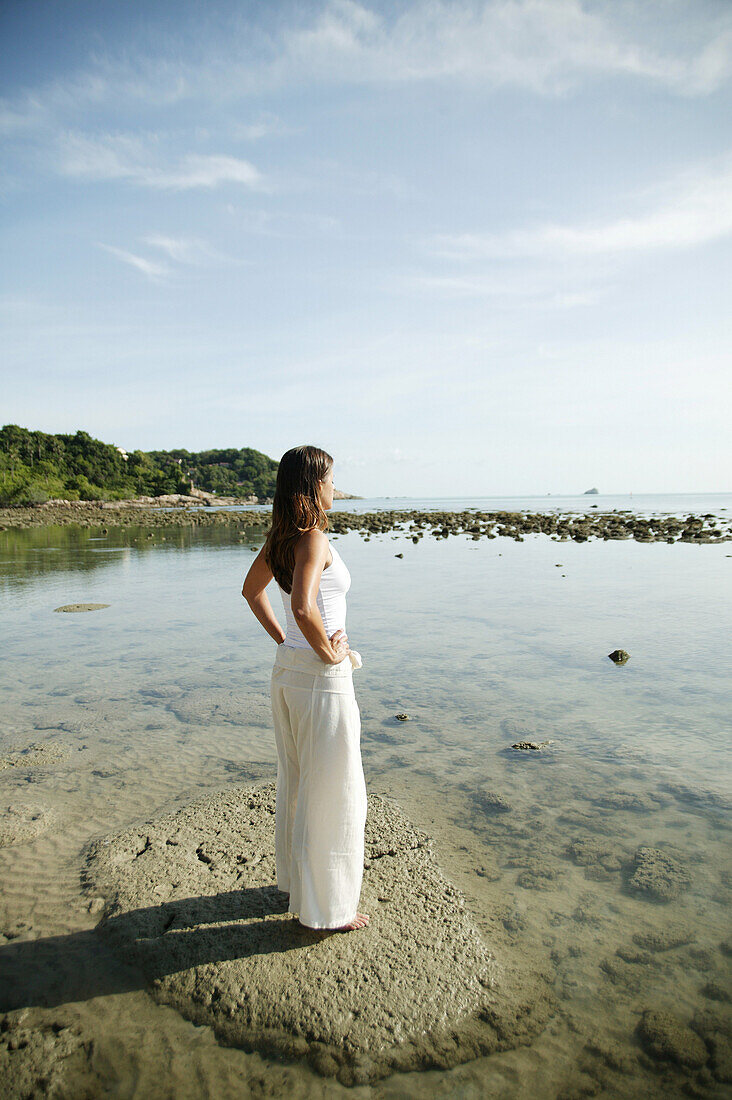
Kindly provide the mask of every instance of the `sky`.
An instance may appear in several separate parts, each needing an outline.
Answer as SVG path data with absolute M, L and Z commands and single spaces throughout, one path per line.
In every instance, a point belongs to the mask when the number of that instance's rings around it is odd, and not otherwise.
M 78 430 L 131 449 L 254 447 L 277 459 L 291 446 L 312 442 L 334 455 L 336 487 L 364 496 L 457 496 L 600 492 L 700 492 L 732 489 L 731 370 L 732 144 L 732 3 L 728 0 L 331 0 L 293 3 L 288 0 L 2 0 L 0 7 L 0 239 L 0 421 L 52 433 Z

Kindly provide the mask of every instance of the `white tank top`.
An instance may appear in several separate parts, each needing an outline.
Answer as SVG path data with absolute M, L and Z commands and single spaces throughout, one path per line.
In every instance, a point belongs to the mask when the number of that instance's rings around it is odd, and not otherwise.
M 346 594 L 351 584 L 350 573 L 335 547 L 329 544 L 333 559 L 331 565 L 323 569 L 317 596 L 317 605 L 324 623 L 326 635 L 330 638 L 335 631 L 340 629 L 345 631 L 346 619 Z M 295 648 L 312 648 L 298 627 L 291 606 L 291 596 L 278 585 L 282 598 L 286 619 L 287 630 L 284 645 Z

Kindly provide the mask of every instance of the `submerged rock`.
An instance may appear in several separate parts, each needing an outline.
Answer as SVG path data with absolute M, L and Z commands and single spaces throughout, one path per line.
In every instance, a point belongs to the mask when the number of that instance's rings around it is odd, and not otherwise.
M 699 1068 L 707 1062 L 708 1056 L 706 1046 L 700 1037 L 671 1013 L 663 1011 L 645 1010 L 638 1026 L 638 1035 L 646 1051 L 656 1059 L 669 1060 L 690 1068 Z
M 691 1027 L 703 1040 L 710 1053 L 710 1065 L 713 1076 L 719 1083 L 732 1084 L 732 1019 L 729 1012 L 716 1009 L 697 1010 L 691 1022 Z
M 512 805 L 503 795 L 491 789 L 485 788 L 481 788 L 476 793 L 475 797 L 478 804 L 483 810 L 489 813 L 506 813 L 512 811 Z
M 661 789 L 668 792 L 680 802 L 693 808 L 732 811 L 732 799 L 707 788 L 679 783 L 666 782 L 661 785 Z
M 722 1003 L 730 1003 L 732 997 L 729 990 L 719 982 L 715 981 L 710 981 L 704 985 L 700 991 L 705 998 Z
M 87 851 L 86 886 L 105 899 L 105 913 L 97 929 L 122 956 L 133 959 L 147 976 L 154 996 L 196 1023 L 210 1025 L 223 1043 L 292 1060 L 307 1059 L 316 1071 L 350 1085 L 374 1081 L 396 1070 L 448 1067 L 529 1041 L 543 1028 L 549 1011 L 545 988 L 499 965 L 475 929 L 461 893 L 446 880 L 431 853 L 429 838 L 414 828 L 395 805 L 372 794 L 369 799 L 364 880 L 360 908 L 372 917 L 367 929 L 343 935 L 305 931 L 286 913 L 287 901 L 274 885 L 275 783 L 260 787 L 228 788 L 136 828 L 92 843 Z
M 27 842 L 36 838 L 49 829 L 57 820 L 57 815 L 51 808 L 40 805 L 16 804 L 0 809 L 0 848 Z
M 690 877 L 685 867 L 677 860 L 659 849 L 650 847 L 639 847 L 635 854 L 634 869 L 628 884 L 631 890 L 651 897 L 657 900 L 666 901 L 673 899 L 690 884 Z
M 78 1025 L 68 1022 L 65 1018 L 49 1020 L 41 1018 L 39 1012 L 26 1010 L 21 1020 L 8 1015 L 0 1016 L 0 1079 L 5 1097 L 10 1098 L 72 1097 L 76 1100 L 91 1100 L 105 1094 L 104 1083 L 91 1067 L 93 1043 L 84 1038 Z
M 609 877 L 614 873 L 620 872 L 627 858 L 626 853 L 620 848 L 604 839 L 599 839 L 592 837 L 582 837 L 574 839 L 568 843 L 565 849 L 565 854 L 577 864 L 586 868 L 590 873 L 588 877 Z
M 602 793 L 598 796 L 590 800 L 596 805 L 609 809 L 645 813 L 659 810 L 660 804 L 658 800 L 651 796 L 630 791 L 616 790 L 611 790 Z
M 47 766 L 65 760 L 70 754 L 70 749 L 57 741 L 49 741 L 30 744 L 21 749 L 11 750 L 0 757 L 0 771 L 12 768 L 24 769 Z
M 674 923 L 667 926 L 634 933 L 632 937 L 634 943 L 641 948 L 653 952 L 664 952 L 694 942 L 696 938 L 695 932 L 690 927 L 680 923 Z

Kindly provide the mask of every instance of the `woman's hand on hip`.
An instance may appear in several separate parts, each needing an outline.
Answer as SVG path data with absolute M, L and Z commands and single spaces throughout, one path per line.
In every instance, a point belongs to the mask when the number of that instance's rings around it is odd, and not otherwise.
M 337 630 L 329 639 L 331 647 L 334 653 L 334 657 L 329 663 L 335 664 L 341 662 L 350 652 L 347 635 L 344 630 Z

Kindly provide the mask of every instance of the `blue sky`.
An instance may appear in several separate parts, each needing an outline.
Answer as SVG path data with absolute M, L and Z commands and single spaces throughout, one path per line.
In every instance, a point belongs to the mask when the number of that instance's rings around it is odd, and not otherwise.
M 3 377 L 0 420 L 50 432 L 84 431 L 127 448 L 253 446 L 277 458 L 295 443 L 314 442 L 335 455 L 335 485 L 363 495 L 463 495 L 600 491 L 721 491 L 730 489 L 730 258 L 732 250 L 732 5 L 726 0 L 490 0 L 295 3 L 84 0 L 3 0 L 0 10 L 0 138 L 2 142 L 0 320 Z

